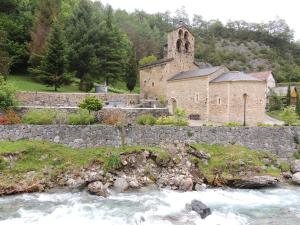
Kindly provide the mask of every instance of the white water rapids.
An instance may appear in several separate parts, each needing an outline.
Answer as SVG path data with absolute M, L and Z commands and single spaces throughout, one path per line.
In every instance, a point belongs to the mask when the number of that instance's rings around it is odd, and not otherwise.
M 139 191 L 118 194 L 112 193 L 109 198 L 105 199 L 82 192 L 71 193 L 59 191 L 52 193 L 45 193 L 27 194 L 5 197 L 0 198 L 0 225 L 21 225 L 25 224 L 52 225 L 56 224 L 61 225 L 130 225 L 225 225 L 242 225 L 246 224 L 257 225 L 300 225 L 300 188 L 296 187 L 282 187 L 282 188 L 259 190 L 208 189 L 201 192 L 182 192 L 167 190 L 147 189 L 143 189 Z M 211 208 L 212 214 L 203 220 L 194 212 L 189 212 L 185 210 L 185 205 L 195 199 L 201 201 Z

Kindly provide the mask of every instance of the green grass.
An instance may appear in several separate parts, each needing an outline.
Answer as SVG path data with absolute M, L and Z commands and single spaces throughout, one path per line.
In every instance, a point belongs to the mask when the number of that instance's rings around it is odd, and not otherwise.
M 274 118 L 280 120 L 282 119 L 280 115 L 283 111 L 284 110 L 273 110 L 275 111 L 271 111 L 267 112 L 267 116 L 268 114 L 269 116 Z
M 156 148 L 129 147 L 117 148 L 97 148 L 75 149 L 62 145 L 41 141 L 37 141 L 21 140 L 23 141 L 9 142 L 0 142 L 0 174 L 4 174 L 0 178 L 0 184 L 9 185 L 17 179 L 21 179 L 25 176 L 27 172 L 33 171 L 37 172 L 37 176 L 43 177 L 43 169 L 51 169 L 51 176 L 54 177 L 63 172 L 70 171 L 82 168 L 86 168 L 94 163 L 99 163 L 103 165 L 104 170 L 108 172 L 117 168 L 120 166 L 120 155 L 123 153 L 127 153 L 144 150 L 158 154 L 162 158 L 166 157 L 163 150 Z M 12 157 L 15 159 L 11 161 L 6 160 Z M 9 179 L 12 175 L 15 179 Z
M 207 165 L 200 160 L 194 158 L 192 159 L 198 161 L 198 166 L 200 170 L 207 179 L 209 183 L 212 183 L 216 175 L 227 180 L 232 179 L 240 178 L 239 171 L 245 171 L 248 173 L 252 173 L 256 175 L 262 175 L 267 174 L 275 176 L 280 176 L 280 169 L 278 168 L 270 167 L 277 161 L 276 157 L 268 153 L 264 152 L 254 151 L 247 148 L 235 145 L 222 146 L 222 145 L 193 144 L 196 149 L 210 154 L 211 158 L 209 159 Z M 267 166 L 263 159 L 267 159 L 271 162 Z
M 27 91 L 48 92 L 54 92 L 54 88 L 52 87 L 48 87 L 42 84 L 35 81 L 31 78 L 30 74 L 13 74 L 8 76 L 8 81 L 15 84 L 16 87 L 18 91 Z M 118 82 L 114 82 L 109 88 L 109 92 L 116 93 L 129 93 L 131 92 L 127 90 L 125 82 L 119 81 Z M 62 86 L 62 87 L 58 89 L 58 92 L 66 93 L 75 92 L 83 92 L 78 89 L 78 85 L 79 81 L 75 83 L 68 86 Z M 133 94 L 141 92 L 140 91 L 139 84 L 138 82 L 135 88 L 132 92 Z M 92 89 L 91 91 L 92 93 L 96 90 Z
M 34 81 L 28 74 L 24 74 L 26 75 L 10 75 L 8 76 L 8 80 L 9 82 L 14 84 L 18 91 L 28 91 L 47 92 L 54 92 L 54 88 L 52 87 L 48 87 L 44 85 Z M 68 86 L 64 86 L 58 89 L 58 92 L 80 92 L 77 85 L 72 85 Z

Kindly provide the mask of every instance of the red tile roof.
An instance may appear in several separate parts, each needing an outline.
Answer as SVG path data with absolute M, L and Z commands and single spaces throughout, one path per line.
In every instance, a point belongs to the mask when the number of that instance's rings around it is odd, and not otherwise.
M 260 72 L 256 72 L 247 74 L 250 75 L 258 79 L 263 80 L 267 80 L 270 75 L 272 75 L 272 71 L 264 71 Z

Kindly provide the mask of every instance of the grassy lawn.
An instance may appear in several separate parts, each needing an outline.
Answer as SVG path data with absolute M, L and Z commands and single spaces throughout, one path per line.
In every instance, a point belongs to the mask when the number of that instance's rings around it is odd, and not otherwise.
M 29 76 L 31 75 L 11 75 L 8 77 L 8 81 L 15 84 L 17 90 L 22 91 L 29 91 L 48 92 L 54 92 L 54 88 L 52 87 L 48 87 L 42 84 L 36 82 Z M 80 92 L 78 88 L 78 86 L 74 86 L 70 85 L 72 86 L 64 86 L 58 89 L 58 92 Z
M 276 111 L 271 111 L 267 112 L 267 115 L 276 119 L 281 120 L 282 120 L 282 119 L 280 114 L 284 111 L 282 110 L 274 110 Z
M 35 81 L 31 78 L 30 74 L 26 74 L 22 75 L 9 75 L 8 80 L 9 82 L 14 83 L 18 91 L 28 91 L 47 92 L 54 92 L 54 88 L 52 87 L 46 87 L 48 86 L 42 84 Z M 125 83 L 120 81 L 112 84 L 109 89 L 109 92 L 116 93 L 130 93 L 127 89 Z M 57 90 L 59 91 L 57 92 L 63 92 L 61 93 L 68 92 L 83 92 L 78 89 L 78 85 L 77 84 L 73 84 L 68 86 L 63 86 Z M 137 82 L 137 85 L 133 91 L 132 93 L 134 94 L 140 92 L 139 84 Z M 91 92 L 95 91 L 93 88 Z

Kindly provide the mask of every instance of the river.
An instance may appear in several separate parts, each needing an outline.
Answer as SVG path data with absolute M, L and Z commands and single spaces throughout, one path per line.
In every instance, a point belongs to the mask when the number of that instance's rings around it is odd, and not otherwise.
M 281 187 L 275 189 L 253 190 L 209 189 L 199 192 L 181 192 L 164 189 L 160 190 L 152 188 L 145 188 L 138 191 L 125 193 L 111 193 L 110 197 L 106 199 L 90 195 L 86 192 L 76 192 L 72 193 L 59 190 L 51 193 L 41 193 L 25 194 L 0 198 L 0 225 L 7 225 L 35 224 L 44 225 L 97 225 L 199 225 L 242 225 L 246 224 L 257 225 L 300 225 L 300 187 Z M 194 199 L 200 200 L 212 209 L 212 214 L 203 220 L 194 212 L 189 212 L 185 210 L 186 203 L 190 203 Z

